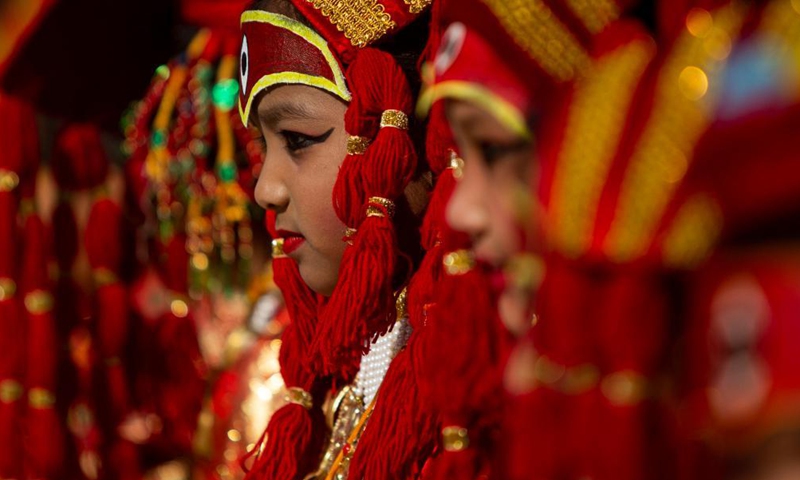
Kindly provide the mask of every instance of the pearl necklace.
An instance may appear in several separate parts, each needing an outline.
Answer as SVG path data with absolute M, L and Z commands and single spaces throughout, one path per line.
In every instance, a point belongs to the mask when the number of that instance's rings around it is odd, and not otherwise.
M 390 331 L 379 337 L 371 347 L 369 352 L 362 356 L 359 370 L 354 382 L 354 392 L 363 399 L 364 405 L 368 405 L 373 401 L 393 359 L 405 345 L 411 332 L 411 328 L 406 318 L 397 321 Z

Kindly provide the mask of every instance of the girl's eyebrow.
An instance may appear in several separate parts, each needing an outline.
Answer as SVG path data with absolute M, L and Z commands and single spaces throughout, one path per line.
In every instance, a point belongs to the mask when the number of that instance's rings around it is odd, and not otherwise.
M 263 110 L 259 110 L 258 114 L 260 122 L 269 128 L 274 128 L 281 120 L 288 119 L 315 119 L 316 117 L 304 104 L 287 101 L 269 107 Z

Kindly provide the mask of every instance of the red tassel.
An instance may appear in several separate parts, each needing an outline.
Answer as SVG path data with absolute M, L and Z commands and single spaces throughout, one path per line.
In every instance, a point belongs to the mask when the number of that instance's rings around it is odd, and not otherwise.
M 387 110 L 411 111 L 412 100 L 407 82 L 400 68 L 389 54 L 369 48 L 360 51 L 347 72 L 354 99 L 348 108 L 345 120 L 348 133 L 373 139 L 364 154 L 347 156 L 334 188 L 334 205 L 341 220 L 357 228 L 353 246 L 346 251 L 342 262 L 340 278 L 328 303 L 321 313 L 316 337 L 311 346 L 310 356 L 312 368 L 350 380 L 358 369 L 359 354 L 369 350 L 369 342 L 388 330 L 396 320 L 393 290 L 399 252 L 395 230 L 387 212 L 382 216 L 364 216 L 366 205 L 357 201 L 375 196 L 397 202 L 415 173 L 417 160 L 413 145 L 407 131 L 392 127 L 380 128 L 381 115 Z M 353 224 L 353 219 L 364 219 Z
M 301 479 L 316 468 L 326 435 L 327 428 L 320 408 L 321 400 L 317 398 L 310 410 L 296 404 L 288 404 L 275 412 L 269 423 L 263 439 L 263 449 L 258 455 L 252 468 L 246 476 L 247 480 L 278 479 Z M 296 326 L 293 322 L 284 330 L 279 360 L 281 367 L 281 372 L 287 387 L 299 388 L 312 394 L 326 390 L 315 387 L 316 377 L 303 368 L 303 352 L 299 350 L 298 333 Z M 254 451 L 258 451 L 262 446 L 257 444 Z
M 25 334 L 25 324 L 22 320 L 19 309 L 19 285 L 15 283 L 8 283 L 4 288 L 0 306 L 0 396 L 0 475 L 4 478 L 20 478 L 22 474 L 22 457 L 21 426 L 19 422 L 22 417 L 21 401 L 22 393 L 23 354 Z M 0 249 L 3 253 L 0 257 L 0 279 L 5 282 L 15 282 L 17 278 L 17 229 L 16 200 L 12 192 L 0 192 Z
M 498 316 L 491 288 L 484 272 L 477 266 L 464 273 L 445 275 L 437 304 L 430 309 L 428 327 L 423 333 L 427 358 L 427 375 L 423 391 L 432 403 L 432 407 L 442 413 L 444 426 L 455 426 L 468 429 L 472 453 L 446 451 L 432 461 L 432 467 L 431 478 L 473 478 L 489 466 L 488 440 L 499 423 L 501 381 L 502 368 L 511 342 Z
M 419 473 L 423 462 L 432 452 L 438 436 L 438 419 L 426 403 L 426 399 L 419 393 L 418 379 L 421 373 L 415 370 L 413 359 L 421 345 L 415 341 L 416 336 L 412 335 L 412 339 L 403 351 L 393 360 L 380 388 L 376 401 L 376 406 L 362 435 L 350 465 L 348 476 L 352 478 L 415 478 Z
M 22 290 L 26 311 L 28 330 L 26 387 L 28 391 L 28 411 L 26 419 L 27 435 L 25 445 L 28 476 L 34 478 L 48 478 L 56 476 L 63 464 L 64 433 L 62 429 L 62 423 L 55 410 L 55 396 L 58 359 L 58 344 L 52 312 L 53 299 L 48 285 L 45 252 L 49 251 L 46 245 L 44 226 L 37 215 L 29 215 L 26 221 L 25 230 L 25 251 L 23 261 Z
M 109 399 L 114 421 L 120 422 L 129 409 L 129 394 L 124 370 L 120 360 L 128 334 L 128 316 L 127 289 L 120 283 L 121 249 L 122 242 L 121 209 L 109 199 L 102 199 L 95 204 L 89 217 L 84 238 L 87 253 L 95 278 L 95 290 L 96 324 L 99 352 L 104 363 Z
M 102 147 L 102 143 L 98 129 L 92 124 L 69 124 L 58 133 L 55 144 L 52 163 L 53 173 L 60 187 L 70 191 L 90 189 L 102 184 L 108 175 L 109 162 Z
M 248 473 L 247 480 L 286 479 L 301 478 L 316 468 L 327 430 L 324 418 L 319 407 L 319 400 L 309 411 L 297 404 L 288 404 L 276 412 L 271 418 L 264 435 L 249 456 L 257 454 L 254 464 Z M 295 262 L 287 257 L 273 259 L 273 276 L 284 297 L 286 306 L 292 322 L 283 333 L 279 360 L 281 367 L 281 374 L 287 387 L 299 388 L 312 394 L 326 391 L 325 382 L 318 379 L 314 373 L 304 368 L 307 349 L 315 332 L 317 303 L 315 295 L 303 282 Z M 266 227 L 274 237 L 274 214 L 268 211 Z

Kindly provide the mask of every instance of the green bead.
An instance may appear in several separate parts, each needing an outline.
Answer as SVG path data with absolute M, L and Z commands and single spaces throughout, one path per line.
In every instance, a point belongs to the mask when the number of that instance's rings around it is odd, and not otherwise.
M 156 147 L 161 147 L 166 145 L 166 138 L 167 138 L 165 130 L 157 130 L 153 132 L 151 139 L 152 145 Z
M 237 169 L 235 164 L 231 161 L 224 161 L 219 164 L 217 169 L 220 180 L 224 182 L 231 182 L 235 180 L 237 176 Z
M 231 110 L 234 107 L 239 90 L 239 85 L 237 81 L 233 79 L 226 79 L 215 84 L 212 90 L 212 98 L 213 102 L 217 107 L 226 112 Z
M 169 67 L 166 65 L 162 65 L 156 68 L 156 75 L 164 79 L 165 79 L 169 78 L 170 72 Z

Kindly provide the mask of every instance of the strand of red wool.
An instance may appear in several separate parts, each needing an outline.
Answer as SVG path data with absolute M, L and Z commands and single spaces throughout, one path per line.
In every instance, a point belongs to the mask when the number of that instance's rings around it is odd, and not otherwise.
M 445 452 L 432 461 L 431 478 L 474 478 L 489 464 L 487 449 L 480 447 L 497 426 L 500 419 L 497 413 L 501 407 L 501 371 L 511 341 L 497 314 L 496 304 L 485 273 L 476 267 L 461 275 L 445 275 L 441 284 L 441 290 L 435 306 L 429 309 L 429 325 L 425 333 L 428 375 L 423 388 L 433 407 L 442 414 L 443 425 L 456 425 L 468 429 L 473 452 Z M 466 246 L 465 240 L 460 234 L 443 240 L 449 251 Z
M 36 122 L 29 108 L 13 98 L 0 95 L 0 148 L 3 153 L 0 157 L 0 168 L 23 178 L 23 169 L 29 164 L 35 165 L 38 158 L 27 158 L 26 145 L 36 145 L 37 141 L 25 142 L 26 135 L 35 135 L 36 128 L 24 128 Z M 21 303 L 19 290 L 13 295 L 6 294 L 0 302 L 0 382 L 21 385 L 24 365 L 24 348 L 25 326 L 20 311 Z M 4 478 L 22 478 L 22 438 L 22 397 L 6 402 L 0 402 L 0 475 Z M 19 201 L 19 190 L 0 191 L 0 253 L 0 278 L 11 279 L 19 286 L 19 255 L 21 246 L 17 216 Z
M 0 302 L 0 382 L 12 382 L 22 385 L 24 343 L 20 340 L 25 338 L 25 327 L 19 311 L 20 303 L 19 296 L 21 292 L 17 291 L 13 296 L 7 294 Z M 21 467 L 22 451 L 20 439 L 21 432 L 22 405 L 21 398 L 12 401 L 0 402 L 0 474 L 5 478 L 20 478 L 22 474 Z M 17 248 L 17 202 L 13 192 L 0 192 L 0 251 L 4 252 L 0 257 L 0 278 L 7 278 L 13 281 L 17 280 L 17 269 L 16 261 L 18 257 Z
M 316 385 L 317 380 L 314 374 L 305 370 L 302 359 L 304 352 L 298 348 L 302 343 L 298 341 L 296 323 L 291 323 L 284 332 L 279 358 L 282 375 L 288 387 L 300 388 L 316 397 L 312 409 L 307 409 L 300 405 L 289 403 L 277 411 L 271 418 L 261 444 L 255 446 L 254 452 L 262 448 L 246 477 L 247 480 L 282 479 L 301 479 L 316 468 L 319 457 L 326 435 L 327 428 L 320 408 L 321 398 L 327 389 Z
M 319 405 L 321 401 L 316 401 L 310 411 L 298 405 L 289 404 L 278 410 L 271 418 L 262 438 L 243 461 L 255 455 L 255 461 L 246 476 L 246 480 L 287 479 L 301 478 L 314 469 L 323 445 L 327 430 Z M 308 348 L 316 329 L 317 298 L 302 280 L 297 265 L 293 260 L 284 257 L 272 259 L 273 278 L 283 295 L 285 304 L 292 322 L 283 333 L 279 361 L 284 382 L 288 388 L 300 388 L 313 395 L 322 396 L 327 389 L 326 381 L 304 367 Z M 275 238 L 275 213 L 269 211 L 266 219 L 267 229 Z
M 383 216 L 365 216 L 366 203 L 353 205 L 352 201 L 372 197 L 380 197 L 396 202 L 401 197 L 416 171 L 417 157 L 408 132 L 394 127 L 379 128 L 381 116 L 385 110 L 398 110 L 407 114 L 411 113 L 412 99 L 405 75 L 391 55 L 376 49 L 367 48 L 360 51 L 347 70 L 347 76 L 354 99 L 347 109 L 344 126 L 350 134 L 371 138 L 371 143 L 364 154 L 347 156 L 336 182 L 333 203 L 343 222 L 351 221 L 357 215 L 353 208 L 358 208 L 361 221 L 350 225 L 357 228 L 352 245 L 344 255 L 340 269 L 340 277 L 332 295 L 320 315 L 315 338 L 311 346 L 309 362 L 311 368 L 350 380 L 357 371 L 361 353 L 368 351 L 370 341 L 388 330 L 396 321 L 393 280 L 397 270 L 399 251 L 395 229 L 388 212 Z
M 392 362 L 379 390 L 374 410 L 367 426 L 362 435 L 350 465 L 349 474 L 350 478 L 416 478 L 420 471 L 424 462 L 431 454 L 436 444 L 438 432 L 438 418 L 430 409 L 425 400 L 419 393 L 418 380 L 420 373 L 414 367 L 413 358 L 418 355 L 417 351 L 421 346 L 413 334 L 408 344 Z
M 26 417 L 27 435 L 24 442 L 26 455 L 26 470 L 29 478 L 51 478 L 57 475 L 63 465 L 64 457 L 64 435 L 62 424 L 53 406 L 35 406 L 29 404 Z M 25 308 L 28 329 L 26 355 L 26 372 L 25 387 L 29 393 L 34 389 L 41 389 L 55 395 L 57 385 L 58 345 L 52 310 L 35 311 Z M 48 248 L 45 228 L 38 215 L 33 214 L 28 216 L 25 222 L 25 236 L 21 282 L 21 298 L 33 292 L 50 293 L 47 271 L 47 256 Z

